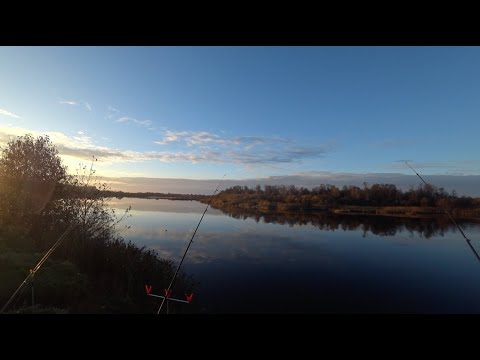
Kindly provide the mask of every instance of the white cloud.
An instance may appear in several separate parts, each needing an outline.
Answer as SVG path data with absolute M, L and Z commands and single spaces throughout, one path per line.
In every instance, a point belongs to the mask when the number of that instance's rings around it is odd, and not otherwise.
M 4 109 L 1 109 L 0 107 L 0 115 L 6 116 L 19 119 L 21 117 L 11 112 Z
M 136 123 L 142 126 L 146 127 L 150 127 L 152 125 L 152 121 L 150 120 L 145 120 L 141 121 L 135 120 Z
M 127 123 L 131 122 L 141 126 L 149 128 L 151 130 L 153 130 L 153 128 L 151 128 L 152 122 L 151 120 L 138 120 L 134 118 L 128 116 L 124 116 L 119 118 L 114 122 L 123 123 Z
M 297 162 L 305 158 L 322 156 L 328 151 L 328 147 L 317 146 L 309 147 L 292 147 L 276 149 L 264 149 L 260 152 L 245 152 L 239 148 L 227 151 L 205 148 L 190 148 L 186 151 L 146 151 L 142 152 L 131 150 L 123 150 L 95 144 L 92 138 L 82 132 L 75 135 L 69 136 L 59 132 L 41 132 L 9 126 L 0 127 L 0 143 L 5 143 L 13 136 L 21 136 L 30 132 L 33 136 L 48 135 L 57 147 L 61 155 L 89 161 L 94 155 L 100 162 L 107 163 L 157 161 L 168 163 L 178 162 L 231 164 L 248 165 L 260 165 Z
M 10 126 L 0 126 L 0 145 L 5 145 L 10 140 L 15 137 L 30 134 L 33 136 L 41 136 L 48 135 L 53 143 L 59 150 L 60 155 L 72 156 L 78 159 L 86 160 L 90 160 L 93 155 L 100 158 L 102 154 L 106 154 L 106 159 L 110 158 L 114 161 L 118 158 L 125 158 L 125 157 L 120 150 L 111 149 L 94 144 L 93 140 L 82 131 L 78 131 L 76 135 L 70 136 L 60 132 L 43 132 Z
M 173 142 L 179 141 L 185 136 L 189 134 L 190 133 L 185 131 L 183 132 L 174 132 L 167 130 L 162 140 L 155 141 L 154 143 L 158 144 L 163 145 L 169 144 Z
M 154 142 L 157 144 L 164 145 L 176 142 L 183 142 L 189 146 L 196 145 L 201 145 L 211 143 L 232 146 L 240 145 L 245 146 L 249 149 L 257 145 L 285 143 L 291 142 L 292 141 L 284 138 L 274 137 L 248 136 L 236 137 L 224 137 L 205 131 L 194 132 L 190 131 L 174 131 L 166 130 L 162 139 Z
M 139 120 L 136 118 L 129 116 L 120 116 L 120 111 L 117 109 L 109 105 L 108 108 L 108 112 L 106 116 L 106 119 L 110 120 L 117 119 L 113 122 L 126 124 L 131 123 L 132 123 L 139 126 L 144 127 L 151 131 L 157 130 L 153 127 L 153 123 L 152 121 L 147 119 L 145 120 Z
M 307 158 L 322 157 L 332 148 L 332 144 L 320 145 L 297 145 L 293 140 L 276 137 L 248 136 L 236 137 L 224 137 L 205 131 L 194 132 L 188 131 L 175 131 L 165 130 L 163 138 L 153 142 L 159 145 L 168 145 L 174 143 L 179 143 L 187 146 L 191 153 L 195 154 L 193 162 L 207 161 L 215 163 L 231 163 L 247 165 L 260 165 L 300 162 Z
M 109 120 L 111 120 L 115 117 L 117 116 L 120 111 L 110 105 L 109 104 L 107 114 L 105 118 Z
M 58 102 L 60 103 L 58 104 L 65 104 L 75 106 L 79 105 L 79 102 L 78 101 L 70 100 L 62 100 Z
M 4 145 L 11 139 L 17 136 L 22 136 L 26 134 L 30 134 L 34 136 L 39 136 L 48 135 L 52 141 L 58 148 L 60 155 L 72 157 L 82 160 L 90 160 L 93 156 L 97 157 L 99 162 L 111 163 L 118 162 L 139 162 L 151 160 L 157 160 L 163 162 L 168 162 L 183 161 L 194 162 L 207 161 L 209 154 L 205 153 L 198 154 L 191 152 L 157 152 L 153 151 L 147 152 L 141 152 L 130 150 L 122 150 L 104 146 L 96 145 L 92 138 L 82 133 L 77 132 L 77 135 L 69 136 L 60 132 L 41 132 L 17 127 L 7 126 L 0 126 L 0 145 Z
M 196 145 L 210 143 L 219 143 L 223 144 L 228 140 L 226 139 L 220 138 L 218 135 L 212 134 L 205 131 L 200 131 L 202 132 L 191 133 L 186 137 L 184 138 L 188 145 Z
M 87 111 L 91 112 L 92 110 L 92 109 L 91 105 L 87 102 L 82 101 L 78 100 L 61 100 L 57 103 L 64 105 L 76 106 L 83 105 Z

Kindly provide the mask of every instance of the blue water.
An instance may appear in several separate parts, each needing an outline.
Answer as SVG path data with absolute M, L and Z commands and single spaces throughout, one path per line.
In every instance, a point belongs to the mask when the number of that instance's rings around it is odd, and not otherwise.
M 412 219 L 409 226 L 398 225 L 389 230 L 390 236 L 378 235 L 386 232 L 364 231 L 361 223 L 352 230 L 343 230 L 341 225 L 335 230 L 323 230 L 311 223 L 284 225 L 244 216 L 239 219 L 228 216 L 219 210 L 209 209 L 199 229 L 182 268 L 197 281 L 195 299 L 202 312 L 213 313 L 416 313 L 480 313 L 480 265 L 457 230 L 450 225 L 427 237 L 423 231 L 410 230 L 416 224 Z M 179 261 L 206 205 L 193 201 L 182 201 L 131 199 L 120 199 L 114 199 L 112 206 L 121 209 L 132 204 L 132 217 L 125 222 L 130 228 L 123 227 L 121 232 L 126 240 L 155 250 L 164 258 Z M 480 224 L 462 223 L 464 230 L 480 252 Z M 354 218 L 345 218 L 347 223 Z M 377 223 L 384 220 L 376 218 Z

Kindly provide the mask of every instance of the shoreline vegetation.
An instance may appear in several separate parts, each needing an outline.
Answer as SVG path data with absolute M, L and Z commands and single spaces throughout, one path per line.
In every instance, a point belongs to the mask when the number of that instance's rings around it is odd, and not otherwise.
M 151 199 L 160 200 L 158 199 L 175 200 L 180 200 L 189 201 L 193 200 L 198 201 L 202 201 L 210 198 L 210 196 L 194 194 L 183 194 L 167 193 L 145 192 L 128 192 L 107 190 L 102 192 L 102 196 L 109 198 L 116 198 L 120 199 L 125 198 L 132 198 Z
M 328 213 L 340 215 L 361 215 L 399 217 L 418 218 L 445 216 L 444 207 L 456 218 L 465 219 L 480 220 L 480 198 L 458 197 L 455 191 L 448 193 L 442 188 L 438 188 L 421 184 L 404 192 L 392 184 L 374 184 L 369 186 L 366 182 L 362 188 L 355 186 L 346 186 L 339 188 L 333 185 L 321 185 L 312 189 L 292 186 L 268 186 L 252 188 L 236 186 L 227 189 L 218 194 L 212 201 L 211 206 L 227 212 L 233 209 L 238 209 L 259 214 L 276 212 L 281 213 Z
M 124 240 L 118 230 L 129 216 L 129 209 L 118 215 L 108 204 L 108 199 L 105 195 L 108 188 L 97 180 L 93 167 L 95 158 L 90 166 L 82 165 L 74 175 L 69 174 L 58 155 L 58 151 L 47 136 L 35 138 L 27 134 L 10 141 L 0 154 L 0 309 L 8 303 L 7 313 L 156 313 L 159 303 L 146 295 L 145 285 L 151 285 L 156 293 L 161 293 L 167 286 L 175 271 L 175 266 L 172 261 L 160 258 L 157 252 Z M 72 224 L 72 229 L 35 275 L 35 299 L 33 307 L 32 283 L 28 282 L 9 303 L 10 298 L 35 266 Z M 194 280 L 181 271 L 175 284 L 174 293 L 193 293 Z M 179 304 L 170 304 L 170 312 L 185 311 Z M 198 306 L 193 302 L 187 309 L 195 312 Z
M 211 207 L 230 213 L 241 211 L 255 215 L 279 213 L 299 213 L 313 214 L 317 213 L 343 215 L 381 216 L 415 218 L 426 218 L 446 216 L 444 208 L 448 209 L 454 218 L 480 221 L 480 198 L 457 196 L 455 191 L 448 193 L 442 188 L 438 188 L 421 184 L 404 192 L 392 184 L 373 184 L 369 186 L 366 182 L 362 188 L 355 186 L 346 186 L 339 188 L 333 185 L 321 185 L 312 189 L 292 186 L 258 186 L 254 188 L 235 186 L 218 193 L 211 201 Z M 208 203 L 212 197 L 208 195 L 157 193 L 133 193 L 118 191 L 109 191 L 104 194 L 109 197 L 181 200 L 192 200 Z

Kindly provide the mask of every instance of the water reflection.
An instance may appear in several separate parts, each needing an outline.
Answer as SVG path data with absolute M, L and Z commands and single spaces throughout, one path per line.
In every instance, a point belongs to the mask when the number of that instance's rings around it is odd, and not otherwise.
M 480 266 L 455 228 L 445 218 L 425 219 L 297 213 L 291 214 L 250 214 L 246 212 L 213 210 L 207 212 L 183 265 L 186 272 L 192 276 L 198 284 L 196 298 L 206 312 L 227 312 L 231 313 L 254 312 L 361 312 L 480 313 Z M 125 239 L 158 251 L 160 256 L 178 262 L 205 208 L 205 204 L 187 201 L 125 199 L 118 207 L 132 205 L 132 218 L 128 219 L 129 228 L 123 227 L 122 232 Z M 462 221 L 462 225 L 476 247 L 480 238 L 480 225 Z
M 111 198 L 108 205 L 117 209 L 127 209 L 130 205 L 134 211 L 148 211 L 176 213 L 184 213 L 189 214 L 203 212 L 206 205 L 197 201 L 191 200 L 146 199 L 136 198 Z M 209 214 L 216 215 L 220 215 L 223 213 L 219 210 L 209 208 Z
M 293 226 L 298 225 L 302 226 L 307 225 L 311 225 L 321 230 L 328 231 L 342 230 L 347 231 L 361 230 L 364 237 L 369 232 L 375 235 L 384 236 L 394 236 L 399 232 L 406 231 L 413 235 L 414 232 L 427 239 L 436 236 L 444 236 L 445 232 L 456 229 L 449 218 L 445 216 L 430 218 L 409 218 L 381 216 L 349 215 L 341 215 L 330 213 L 304 213 L 300 212 L 292 213 L 252 213 L 241 209 L 229 208 L 222 211 L 231 218 L 244 220 L 249 219 L 254 219 L 257 223 L 261 222 Z M 466 230 L 475 225 L 468 221 L 464 221 L 458 220 L 458 224 Z

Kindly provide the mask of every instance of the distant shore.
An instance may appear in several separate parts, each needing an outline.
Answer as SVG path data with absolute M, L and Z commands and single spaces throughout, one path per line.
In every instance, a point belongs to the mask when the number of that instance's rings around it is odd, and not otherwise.
M 240 210 L 246 211 L 251 213 L 260 214 L 276 212 L 281 213 L 299 212 L 311 214 L 320 213 L 330 213 L 340 215 L 358 215 L 381 216 L 412 218 L 427 218 L 431 217 L 446 216 L 444 211 L 441 207 L 403 206 L 368 206 L 350 205 L 328 206 L 318 206 L 305 208 L 296 204 L 295 205 L 282 203 L 277 203 L 274 208 L 271 203 L 257 204 L 253 205 L 247 202 L 241 203 L 230 203 L 214 198 L 211 204 L 212 207 L 226 212 Z M 166 199 L 164 200 L 193 201 L 198 201 L 206 204 L 210 200 L 211 196 L 191 194 L 151 193 L 143 193 L 115 192 L 104 196 L 120 198 L 135 198 L 155 200 Z M 453 216 L 460 219 L 475 219 L 480 221 L 480 208 L 472 209 L 450 209 Z
M 205 195 L 191 194 L 184 194 L 164 193 L 142 192 L 130 193 L 132 192 L 114 191 L 103 191 L 103 196 L 108 197 L 121 199 L 122 198 L 131 198 L 152 199 L 157 200 L 161 199 L 174 200 L 193 200 L 200 201 L 206 198 L 210 197 Z
M 395 206 L 340 206 L 342 207 L 327 209 L 326 211 L 336 214 L 347 215 L 370 215 L 395 217 L 416 218 L 426 218 L 442 216 L 446 216 L 445 212 L 442 208 L 434 207 Z M 473 219 L 480 220 L 480 209 L 450 209 L 450 211 L 455 218 L 462 219 Z
M 442 204 L 431 196 L 427 202 L 423 197 L 421 201 L 414 202 L 410 205 L 398 205 L 398 200 L 387 201 L 381 200 L 384 204 L 380 205 L 372 205 L 370 201 L 363 201 L 368 204 L 351 204 L 347 203 L 339 201 L 329 194 L 320 201 L 313 194 L 303 190 L 298 190 L 292 187 L 285 191 L 285 187 L 269 187 L 274 190 L 280 189 L 284 192 L 266 196 L 265 192 L 258 189 L 254 190 L 246 188 L 232 188 L 221 192 L 210 201 L 212 207 L 226 212 L 233 212 L 242 211 L 258 215 L 270 213 L 303 213 L 307 214 L 326 213 L 341 215 L 359 215 L 413 218 L 426 218 L 446 216 L 443 206 L 446 206 L 454 218 L 480 220 L 480 199 L 450 197 L 448 198 L 443 194 L 444 199 Z M 190 201 L 197 201 L 207 204 L 211 199 L 211 195 L 164 193 L 142 192 L 134 193 L 119 191 L 105 191 L 103 195 L 107 197 L 126 198 L 158 199 Z M 417 204 L 423 201 L 425 205 Z M 291 192 L 295 194 L 292 198 Z M 332 187 L 327 190 L 335 189 Z M 357 192 L 361 189 L 356 188 Z M 303 191 L 302 195 L 299 191 Z
M 284 214 L 292 213 L 317 214 L 329 214 L 357 216 L 380 216 L 410 218 L 430 218 L 447 216 L 442 208 L 432 207 L 398 206 L 362 206 L 346 205 L 335 207 L 318 207 L 305 209 L 300 207 L 295 209 L 283 204 L 277 204 L 277 209 L 272 209 L 268 207 L 252 207 L 247 205 L 237 204 L 233 205 L 224 203 L 223 204 L 213 201 L 211 207 L 217 209 L 222 210 L 228 213 L 231 212 L 242 211 L 247 213 L 260 215 L 274 213 L 272 212 Z M 480 209 L 451 209 L 449 210 L 454 218 L 466 220 L 473 220 L 480 221 Z
M 226 212 L 244 211 L 251 214 L 292 213 L 302 213 L 306 214 L 327 213 L 342 215 L 361 215 L 418 218 L 446 216 L 444 209 L 448 209 L 452 216 L 459 219 L 475 219 L 480 220 L 480 198 L 459 197 L 454 193 L 448 194 L 441 188 L 423 186 L 404 192 L 398 189 L 393 184 L 374 184 L 361 188 L 353 186 L 338 188 L 332 185 L 321 185 L 313 189 L 299 188 L 292 186 L 270 186 L 251 188 L 237 186 L 224 190 L 212 199 L 211 206 Z M 209 200 L 199 199 L 204 202 Z

